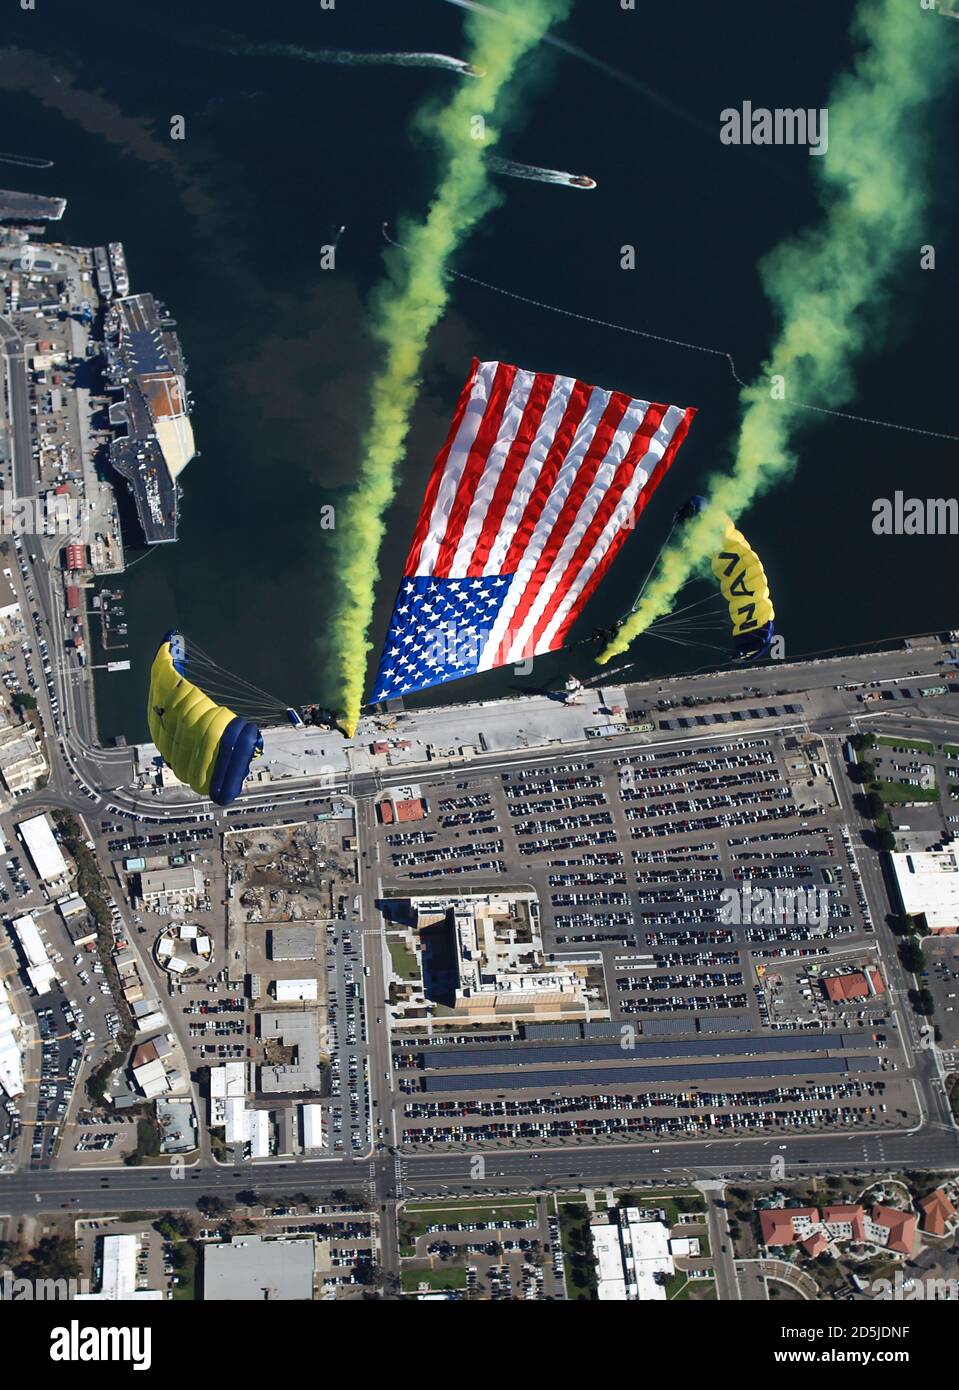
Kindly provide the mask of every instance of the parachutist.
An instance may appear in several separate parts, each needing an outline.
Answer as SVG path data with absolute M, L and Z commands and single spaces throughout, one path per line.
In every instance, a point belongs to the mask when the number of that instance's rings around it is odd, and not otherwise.
M 725 515 L 719 552 L 712 557 L 711 566 L 713 575 L 718 581 L 723 599 L 727 602 L 733 629 L 734 646 L 731 658 L 736 661 L 756 660 L 768 655 L 776 635 L 774 606 L 771 601 L 767 577 L 761 561 L 730 517 Z M 677 511 L 674 524 L 684 523 L 701 514 L 709 504 L 704 496 L 693 496 Z
M 262 756 L 263 740 L 258 725 L 211 698 L 187 675 L 188 655 L 184 635 L 173 629 L 165 635 L 152 664 L 147 712 L 151 736 L 162 758 L 178 778 L 199 794 L 221 806 L 229 805 L 241 790 L 252 760 Z
M 306 717 L 306 722 L 313 726 L 343 733 L 343 728 L 337 718 L 335 712 L 329 709 L 317 706 L 311 706 L 305 711 Z

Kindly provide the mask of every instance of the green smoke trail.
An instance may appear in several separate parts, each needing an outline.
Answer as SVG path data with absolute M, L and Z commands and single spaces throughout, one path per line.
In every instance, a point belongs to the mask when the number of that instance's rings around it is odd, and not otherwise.
M 780 246 L 760 267 L 765 290 L 777 308 L 781 329 L 759 380 L 740 392 L 742 414 L 733 470 L 709 480 L 709 508 L 683 527 L 679 539 L 664 550 L 655 577 L 636 608 L 597 660 L 603 664 L 622 652 L 657 619 L 670 612 L 679 589 L 708 561 L 722 532 L 722 512 L 737 519 L 759 493 L 790 476 L 796 463 L 791 440 L 798 424 L 810 418 L 801 403 L 834 408 L 854 396 L 853 364 L 858 354 L 881 333 L 889 276 L 907 254 L 919 257 L 926 197 L 922 171 L 928 137 L 936 128 L 932 107 L 956 64 L 950 49 L 951 34 L 936 13 L 899 0 L 863 0 L 856 14 L 853 33 L 866 44 L 851 72 L 840 77 L 829 100 L 828 153 L 815 160 L 825 217 L 818 227 Z M 775 378 L 781 378 L 786 398 L 776 399 Z
M 571 0 L 508 0 L 496 17 L 471 13 L 466 20 L 470 64 L 476 79 L 460 88 L 444 108 L 421 113 L 417 122 L 439 146 L 443 173 L 425 220 L 403 226 L 400 238 L 404 249 L 387 252 L 388 279 L 375 298 L 373 334 L 385 350 L 385 359 L 372 385 L 370 418 L 363 442 L 363 456 L 358 483 L 337 525 L 338 595 L 332 621 L 332 638 L 336 652 L 343 726 L 353 734 L 362 701 L 379 552 L 387 509 L 393 498 L 418 385 L 418 376 L 429 333 L 441 318 L 449 298 L 445 272 L 451 256 L 478 219 L 492 206 L 496 197 L 488 185 L 484 156 L 497 139 L 490 120 L 503 112 L 505 88 L 518 63 L 542 38 L 550 24 L 564 17 Z M 507 15 L 515 22 L 504 25 L 500 16 Z

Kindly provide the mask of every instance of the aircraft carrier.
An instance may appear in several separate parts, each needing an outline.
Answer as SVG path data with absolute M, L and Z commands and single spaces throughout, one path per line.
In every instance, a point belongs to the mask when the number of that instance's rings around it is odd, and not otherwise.
M 122 395 L 110 408 L 110 424 L 122 431 L 110 444 L 109 459 L 117 474 L 125 480 L 133 497 L 146 544 L 150 545 L 177 540 L 179 490 L 176 478 L 195 453 L 185 385 L 185 367 L 179 342 L 170 321 L 150 294 L 121 295 L 109 301 L 104 322 L 107 387 Z M 109 267 L 113 287 L 129 289 L 121 248 L 117 242 L 99 264 L 102 271 Z

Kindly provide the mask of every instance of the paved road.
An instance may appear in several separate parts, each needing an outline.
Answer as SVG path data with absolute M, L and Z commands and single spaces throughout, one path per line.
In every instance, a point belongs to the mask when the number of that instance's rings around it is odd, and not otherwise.
M 734 1244 L 729 1234 L 728 1215 L 725 1206 L 725 1185 L 721 1182 L 707 1182 L 698 1184 L 706 1199 L 706 1218 L 711 1260 L 715 1272 L 716 1292 L 718 1301 L 735 1301 L 741 1299 L 742 1294 L 737 1276 L 734 1255 Z
M 404 1192 L 407 1196 L 564 1189 L 572 1185 L 617 1186 L 627 1182 L 692 1182 L 710 1179 L 769 1181 L 775 1157 L 785 1160 L 787 1181 L 840 1173 L 867 1175 L 920 1167 L 927 1171 L 959 1170 L 959 1135 L 932 1125 L 912 1135 L 821 1135 L 794 1140 L 783 1153 L 777 1143 L 761 1140 L 662 1143 L 655 1148 L 633 1145 L 531 1151 L 487 1151 L 484 1180 L 471 1176 L 472 1153 L 405 1156 L 402 1163 Z M 385 1152 L 370 1161 L 350 1159 L 187 1169 L 184 1179 L 172 1180 L 168 1171 L 143 1168 L 0 1174 L 0 1214 L 53 1208 L 73 1198 L 81 1210 L 92 1211 L 191 1205 L 199 1194 L 229 1191 L 252 1185 L 273 1195 L 300 1190 L 321 1198 L 338 1187 L 391 1202 L 396 1196 L 397 1163 Z

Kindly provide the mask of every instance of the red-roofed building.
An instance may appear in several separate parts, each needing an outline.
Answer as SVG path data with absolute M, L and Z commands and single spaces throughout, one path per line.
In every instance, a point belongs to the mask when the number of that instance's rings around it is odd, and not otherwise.
M 795 1244 L 810 1237 L 819 1221 L 819 1213 L 817 1208 L 782 1208 L 780 1209 L 763 1209 L 759 1212 L 762 1243 L 766 1246 L 783 1246 Z
M 920 1200 L 918 1204 L 922 1215 L 921 1222 L 923 1231 L 934 1236 L 945 1236 L 949 1226 L 956 1216 L 956 1207 L 941 1187 Z
M 86 565 L 86 559 L 85 546 L 79 543 L 74 542 L 67 545 L 66 550 L 66 568 L 70 571 L 80 571 L 84 569 Z
M 872 1210 L 871 1219 L 875 1226 L 887 1229 L 888 1235 L 884 1245 L 887 1250 L 911 1256 L 915 1247 L 918 1224 L 918 1217 L 916 1213 L 902 1211 L 877 1204 Z
M 800 1243 L 803 1250 L 810 1258 L 816 1258 L 828 1249 L 828 1240 L 821 1230 L 816 1230 L 813 1234 Z
M 822 1214 L 823 1223 L 827 1227 L 830 1237 L 837 1240 L 848 1240 L 863 1241 L 865 1237 L 865 1215 L 862 1205 L 837 1205 L 824 1208 Z
M 396 818 L 398 822 L 412 822 L 424 819 L 427 813 L 426 804 L 422 798 L 413 798 L 415 799 L 399 800 L 395 803 Z
M 392 803 L 388 800 L 384 800 L 377 804 L 377 809 L 381 823 L 387 825 L 393 824 L 395 819 Z
M 881 995 L 885 994 L 885 986 L 879 971 L 874 967 L 870 967 L 865 971 L 855 971 L 848 974 L 834 976 L 823 979 L 823 985 L 831 1002 L 845 1002 L 849 1000 Z
M 73 585 L 67 585 L 65 594 L 66 604 L 66 610 L 68 614 L 75 613 L 81 610 L 81 598 L 79 586 Z

